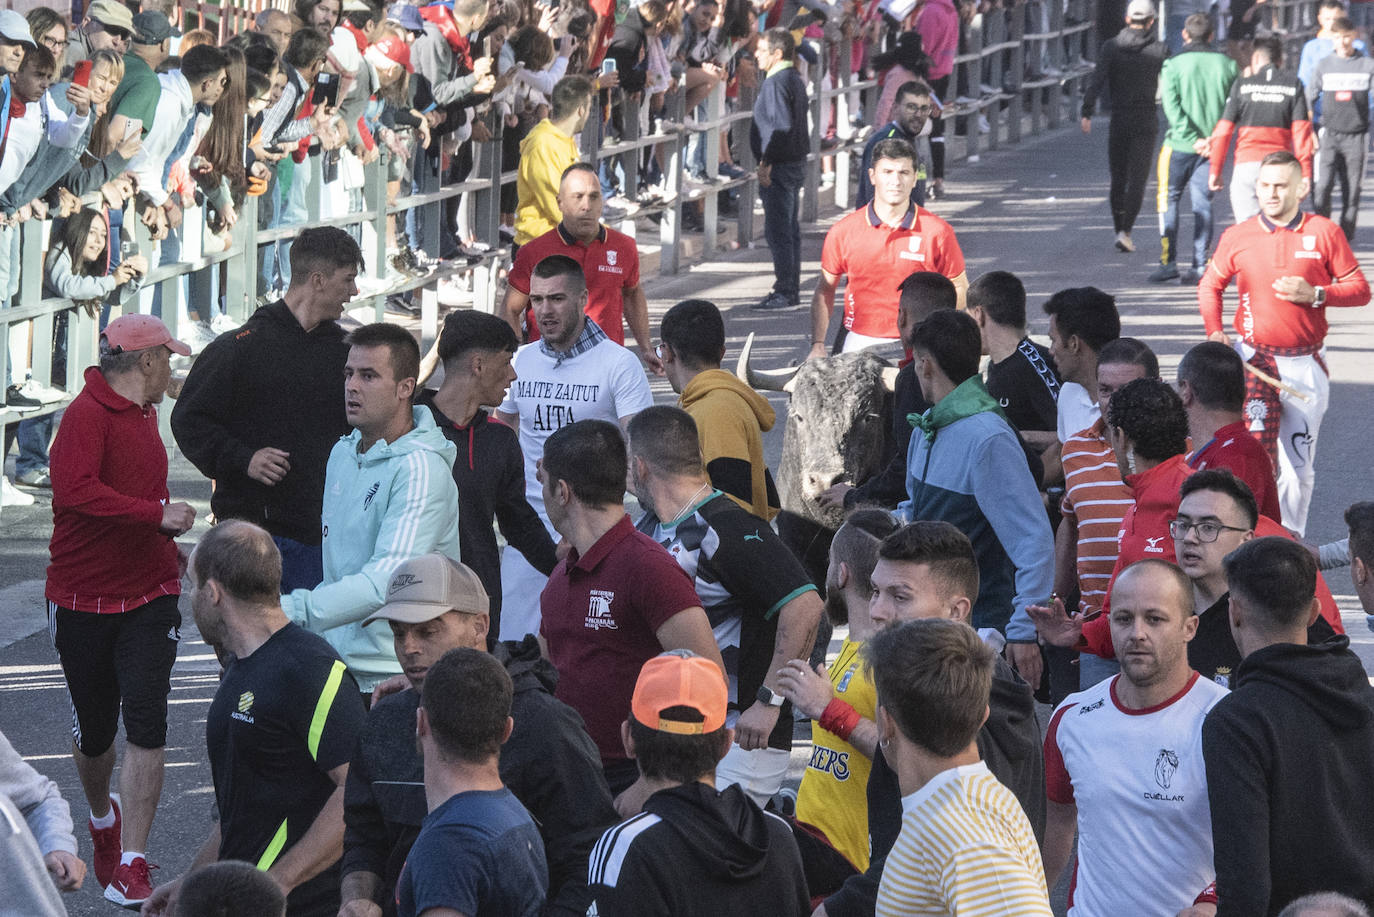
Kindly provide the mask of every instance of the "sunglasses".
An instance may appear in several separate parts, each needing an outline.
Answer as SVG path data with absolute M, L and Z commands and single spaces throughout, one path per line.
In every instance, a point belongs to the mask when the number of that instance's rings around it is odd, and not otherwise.
M 123 41 L 129 41 L 132 33 L 124 28 L 109 26 L 102 23 L 101 25 L 103 30 L 118 40 Z

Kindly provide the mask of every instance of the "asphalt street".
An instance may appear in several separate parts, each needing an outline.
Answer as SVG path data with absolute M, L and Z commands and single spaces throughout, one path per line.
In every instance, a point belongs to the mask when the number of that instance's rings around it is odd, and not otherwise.
M 1135 234 L 1138 252 L 1129 255 L 1114 251 L 1107 202 L 1106 129 L 1084 138 L 1075 128 L 982 156 L 981 163 L 952 165 L 945 197 L 931 207 L 954 225 L 967 259 L 970 278 L 990 269 L 1012 270 L 1024 280 L 1029 294 L 1032 335 L 1045 342 L 1047 322 L 1039 307 L 1051 293 L 1065 287 L 1096 285 L 1116 295 L 1127 334 L 1146 339 L 1159 353 L 1168 379 L 1183 351 L 1203 338 L 1193 288 L 1145 282 L 1158 254 L 1152 187 Z M 0 729 L 35 766 L 58 782 L 72 806 L 83 856 L 90 858 L 85 806 L 70 757 L 70 708 L 61 674 L 47 635 L 42 585 L 51 526 L 50 501 L 42 491 L 33 508 L 5 508 L 0 519 Z M 1369 457 L 1374 378 L 1368 355 L 1374 347 L 1374 309 L 1332 310 L 1328 352 L 1333 380 L 1330 405 L 1318 447 L 1318 476 L 1308 535 L 1316 543 L 1343 537 L 1342 511 L 1352 501 L 1374 497 Z M 181 875 L 203 838 L 210 819 L 212 797 L 204 744 L 204 715 L 215 689 L 218 666 L 210 649 L 200 641 L 183 602 L 183 639 L 173 676 L 165 789 L 148 849 L 157 882 Z M 756 359 L 763 366 L 781 366 L 803 356 L 810 331 L 808 311 L 761 314 L 748 309 L 771 287 L 771 261 L 762 240 L 754 247 L 725 254 L 674 276 L 645 282 L 655 322 L 672 303 L 689 296 L 713 299 L 726 313 L 731 366 L 747 333 L 757 334 Z M 173 497 L 196 505 L 199 520 L 188 541 L 203 532 L 210 485 L 173 448 L 170 486 Z M 1328 581 L 1340 603 L 1356 648 L 1374 672 L 1374 641 L 1353 597 L 1348 571 L 1333 571 Z M 809 293 L 818 269 L 822 239 L 829 220 L 803 228 L 803 289 Z M 66 898 L 72 915 L 111 914 L 92 877 L 84 889 Z M 1366 266 L 1374 266 L 1374 227 L 1361 230 L 1356 248 Z M 781 449 L 782 419 L 766 440 L 770 462 L 775 464 Z M 1229 225 L 1229 206 L 1223 193 L 1216 200 L 1219 225 Z M 659 402 L 674 400 L 665 382 L 654 382 Z M 799 743 L 793 754 L 797 773 L 810 750 Z M 770 396 L 783 418 L 785 396 Z

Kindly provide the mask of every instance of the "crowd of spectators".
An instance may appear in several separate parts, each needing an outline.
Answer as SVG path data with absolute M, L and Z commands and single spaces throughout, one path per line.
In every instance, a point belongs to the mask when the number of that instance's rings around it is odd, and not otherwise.
M 1261 215 L 1227 232 L 1199 296 L 1199 338 L 1168 385 L 1147 341 L 1125 337 L 1115 297 L 1095 287 L 1061 289 L 1042 304 L 1050 346 L 1030 340 L 1025 285 L 1006 270 L 969 279 L 954 229 L 919 203 L 944 192 L 943 132 L 961 12 L 945 0 L 919 5 L 887 72 L 892 118 L 866 152 L 871 199 L 831 228 L 812 302 L 810 375 L 856 375 L 855 349 L 906 354 L 885 409 L 862 409 L 835 443 L 895 421 L 871 468 L 804 493 L 838 519 L 831 537 L 789 542 L 761 443 L 774 409 L 723 373 L 725 317 L 705 299 L 677 303 L 652 341 L 634 246 L 602 223 L 654 199 L 664 166 L 656 147 L 582 163 L 578 135 L 662 127 L 675 81 L 694 120 L 716 87 L 791 82 L 751 124 L 766 214 L 795 231 L 806 88 L 790 70 L 816 64 L 814 39 L 876 40 L 902 28 L 890 11 L 645 2 L 626 10 L 462 0 L 422 8 L 320 0 L 264 12 L 221 48 L 204 29 L 178 34 L 166 7 L 95 0 L 74 29 L 50 12 L 0 13 L 0 66 L 6 69 L 0 193 L 21 204 L 0 228 L 0 285 L 14 295 L 25 220 L 59 217 L 44 257 L 44 290 L 73 302 L 54 324 L 51 378 L 7 386 L 9 408 L 36 408 L 73 385 L 70 329 L 97 319 L 99 357 L 68 409 L 19 424 L 22 484 L 53 487 L 54 526 L 46 588 L 50 633 L 71 699 L 74 762 L 89 809 L 92 875 L 107 900 L 146 914 L 377 915 L 1049 914 L 1051 891 L 1076 857 L 1068 914 L 1368 916 L 1374 693 L 1319 568 L 1349 564 L 1361 603 L 1374 612 L 1374 505 L 1351 506 L 1345 544 L 1302 545 L 1307 513 L 1245 402 L 1254 380 L 1292 395 L 1285 365 L 1244 368 L 1256 334 L 1308 329 L 1311 347 L 1270 347 L 1271 357 L 1317 359 L 1329 306 L 1364 306 L 1370 288 L 1334 222 L 1299 212 L 1300 160 L 1280 150 L 1258 164 Z M 314 210 L 338 216 L 362 206 L 358 169 L 382 159 L 393 194 L 470 175 L 499 116 L 518 180 L 503 206 L 516 252 L 503 311 L 455 310 L 435 343 L 444 381 L 430 390 L 414 335 L 394 321 L 345 327 L 366 258 L 354 228 L 301 225 Z M 203 728 L 216 812 L 186 876 L 154 883 L 148 848 L 160 801 L 183 588 L 198 632 L 222 665 Z M 20 912 L 55 915 L 87 875 L 66 801 L 0 737 L 0 828 Z M 195 282 L 171 331 L 148 272 L 228 241 L 249 196 L 263 228 L 295 230 L 259 247 L 261 308 L 230 334 L 215 271 Z M 177 360 L 194 356 L 170 419 L 177 445 L 213 486 L 214 525 L 186 552 L 196 509 L 171 497 L 159 412 Z M 1248 293 L 1285 266 L 1247 262 L 1244 232 L 1306 228 L 1314 234 L 1264 302 Z M 429 271 L 423 211 L 412 207 L 391 227 L 398 270 Z M 440 258 L 485 258 L 460 198 L 442 214 Z M 798 717 L 811 720 L 812 751 L 798 791 L 784 790 Z M 686 170 L 698 183 L 732 171 L 698 133 Z M 813 663 L 822 619 L 849 629 L 831 667 Z M 800 305 L 800 265 L 779 269 L 772 309 Z M 1236 350 L 1220 324 L 1231 278 L 1240 286 Z M 647 373 L 666 375 L 679 403 L 654 405 Z M 849 298 L 833 338 L 829 314 L 841 275 Z M 802 563 L 819 543 L 824 576 Z

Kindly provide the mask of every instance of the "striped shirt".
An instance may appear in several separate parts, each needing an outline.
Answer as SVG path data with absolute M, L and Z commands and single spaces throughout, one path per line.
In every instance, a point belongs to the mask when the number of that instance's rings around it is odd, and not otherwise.
M 984 762 L 944 770 L 916 792 L 904 798 L 902 830 L 885 863 L 876 906 L 876 917 L 920 917 L 924 915 L 958 915 L 962 917 L 1047 917 L 1051 916 L 1042 862 L 1032 828 L 1015 796 L 992 775 Z
M 1061 510 L 1064 517 L 1073 519 L 1078 527 L 1077 567 L 1081 613 L 1094 613 L 1102 608 L 1118 553 L 1118 538 L 1123 518 L 1135 501 L 1131 491 L 1121 478 L 1114 453 L 1104 434 L 1104 421 L 1100 419 L 1091 426 L 1069 437 L 1063 445 L 1062 462 L 1066 488 Z

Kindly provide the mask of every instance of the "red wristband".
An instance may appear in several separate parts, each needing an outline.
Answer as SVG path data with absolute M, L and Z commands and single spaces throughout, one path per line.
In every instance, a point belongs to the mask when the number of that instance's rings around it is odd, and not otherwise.
M 833 698 L 823 712 L 817 724 L 823 729 L 835 735 L 842 740 L 847 741 L 854 730 L 862 720 L 862 716 L 849 704 L 838 698 Z
M 1218 902 L 1216 891 L 1216 884 L 1214 881 L 1196 897 L 1194 901 L 1194 905 L 1204 903 L 1217 904 Z

